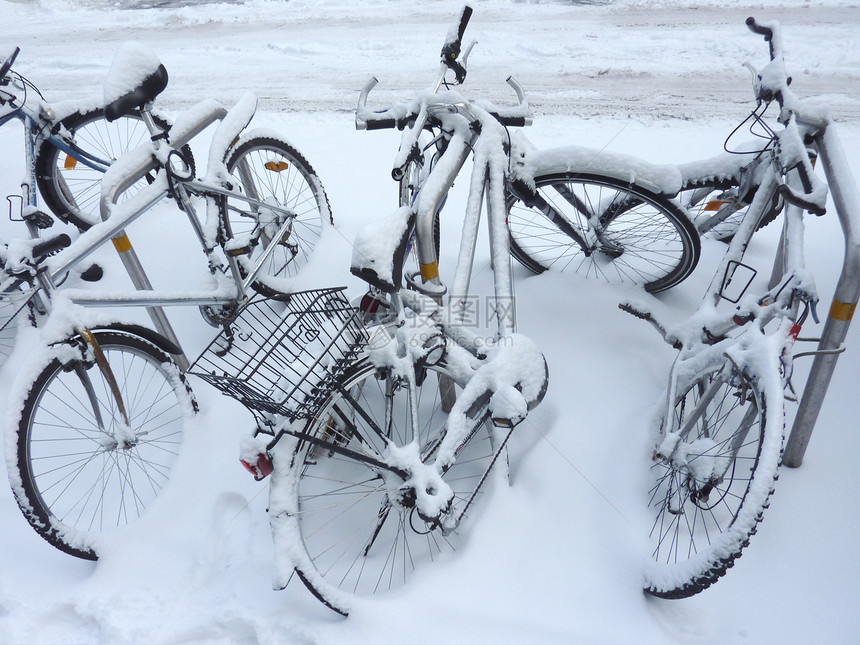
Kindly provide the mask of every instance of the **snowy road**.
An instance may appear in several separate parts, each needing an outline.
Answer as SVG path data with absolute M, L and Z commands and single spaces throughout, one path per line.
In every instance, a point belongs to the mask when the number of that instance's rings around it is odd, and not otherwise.
M 436 3 L 415 3 L 408 12 L 389 2 L 269 2 L 216 4 L 211 2 L 143 3 L 96 0 L 47 0 L 10 5 L 26 27 L 16 31 L 16 43 L 22 47 L 21 69 L 38 68 L 38 85 L 49 90 L 53 100 L 79 97 L 98 89 L 117 45 L 124 40 L 141 40 L 155 48 L 174 78 L 162 101 L 169 110 L 189 106 L 203 92 L 230 101 L 247 89 L 258 92 L 263 110 L 350 111 L 356 94 L 370 74 L 379 74 L 381 83 L 375 97 L 382 105 L 428 82 L 434 68 L 416 61 L 434 61 L 438 44 L 426 34 L 445 33 L 449 14 Z M 738 37 L 745 18 L 756 10 L 734 2 L 718 6 L 683 3 L 670 7 L 661 2 L 583 3 L 560 2 L 477 3 L 478 19 L 469 34 L 479 43 L 472 57 L 471 89 L 476 96 L 485 94 L 501 101 L 508 96 L 503 80 L 512 73 L 521 81 L 537 114 L 558 114 L 701 118 L 731 116 L 750 101 L 749 75 L 740 63 L 760 58 L 758 39 Z M 860 7 L 781 2 L 757 14 L 782 21 L 791 46 L 787 62 L 806 95 L 826 95 L 838 117 L 860 117 L 860 48 L 849 46 L 857 37 Z M 169 9 L 123 10 L 115 8 L 136 5 L 175 6 Z M 821 42 L 845 43 L 844 47 L 821 47 Z

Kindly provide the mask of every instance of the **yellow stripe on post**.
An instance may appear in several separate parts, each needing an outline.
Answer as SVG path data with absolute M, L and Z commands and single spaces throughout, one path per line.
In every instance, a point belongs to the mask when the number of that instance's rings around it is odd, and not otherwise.
M 853 317 L 856 307 L 856 303 L 844 303 L 834 299 L 829 312 L 830 317 L 839 321 L 850 321 Z
M 429 264 L 419 264 L 420 271 L 422 278 L 425 282 L 438 278 L 439 274 L 438 267 L 438 262 L 434 262 Z
M 121 235 L 123 236 L 112 238 L 113 245 L 114 245 L 117 251 L 121 253 L 130 251 L 132 248 L 131 242 L 126 234 Z

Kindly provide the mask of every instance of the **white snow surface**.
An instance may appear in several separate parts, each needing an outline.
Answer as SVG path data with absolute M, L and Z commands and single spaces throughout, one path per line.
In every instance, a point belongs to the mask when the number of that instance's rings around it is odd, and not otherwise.
M 636 299 L 671 323 L 694 311 L 721 256 L 722 245 L 705 239 L 700 266 L 684 284 L 660 296 L 555 274 L 533 276 L 516 266 L 519 332 L 533 338 L 549 360 L 550 382 L 546 398 L 511 438 L 511 487 L 496 487 L 470 523 L 464 547 L 396 591 L 356 603 L 349 618 L 335 616 L 294 580 L 284 591 L 272 591 L 274 553 L 266 512 L 268 485 L 256 482 L 238 463 L 241 439 L 252 419 L 245 409 L 200 382 L 193 383 L 202 410 L 187 426 L 186 443 L 169 486 L 141 522 L 106 536 L 99 563 L 78 561 L 53 549 L 29 528 L 6 485 L 0 487 L 0 642 L 12 644 L 395 644 L 757 644 L 856 643 L 860 632 L 860 558 L 855 557 L 860 518 L 852 458 L 860 453 L 856 400 L 860 330 L 851 329 L 802 468 L 783 469 L 765 519 L 740 560 L 716 586 L 689 600 L 662 601 L 641 593 L 643 558 L 647 557 L 649 426 L 675 354 L 648 325 L 617 310 L 617 302 Z M 351 242 L 364 224 L 390 215 L 396 205 L 396 186 L 389 176 L 399 134 L 355 131 L 352 112 L 361 86 L 373 74 L 381 80 L 367 104 L 376 110 L 413 96 L 436 78 L 439 48 L 462 3 L 450 0 L 249 0 L 236 2 L 107 0 L 0 0 L 4 28 L 0 52 L 22 47 L 15 68 L 39 86 L 49 102 L 99 98 L 114 53 L 125 40 L 143 42 L 166 64 L 171 80 L 158 105 L 171 116 L 209 96 L 230 107 L 248 90 L 261 97 L 252 127 L 272 128 L 292 140 L 317 170 L 330 197 L 335 223 L 301 281 L 303 287 L 347 285 L 355 297 L 363 285 L 349 274 Z M 688 162 L 720 155 L 724 139 L 752 108 L 751 79 L 741 63 L 766 64 L 766 46 L 742 24 L 747 15 L 782 21 L 787 65 L 796 93 L 830 103 L 855 176 L 860 174 L 860 5 L 852 0 L 768 0 L 627 0 L 590 2 L 478 0 L 466 37 L 477 38 L 464 94 L 509 106 L 517 101 L 504 81 L 511 73 L 523 84 L 536 121 L 524 134 L 540 149 L 575 144 L 641 157 L 653 164 Z M 164 205 L 130 226 L 128 231 L 156 288 L 206 285 L 206 266 L 190 249 L 197 243 L 176 210 Z M 821 290 L 823 318 L 840 271 L 842 240 L 831 202 L 826 217 L 806 219 L 807 264 Z M 468 183 L 463 175 L 443 211 L 441 269 L 443 280 L 451 279 Z M 12 122 L 0 130 L 0 191 L 16 194 L 23 174 L 20 128 Z M 1 418 L 7 416 L 13 376 L 39 344 L 39 331 L 23 329 L 15 353 L 0 371 Z M 169 313 L 190 356 L 201 350 L 214 334 L 192 307 Z M 748 258 L 766 277 L 779 230 L 770 226 L 754 239 Z M 485 233 L 476 252 L 473 294 L 493 291 Z M 118 259 L 107 249 L 96 254 L 107 275 L 99 288 L 126 285 Z M 191 143 L 199 160 L 205 160 L 212 128 Z M 800 390 L 810 361 L 801 358 L 793 379 Z M 3 217 L 0 237 L 22 231 Z M 807 322 L 804 337 L 821 331 Z

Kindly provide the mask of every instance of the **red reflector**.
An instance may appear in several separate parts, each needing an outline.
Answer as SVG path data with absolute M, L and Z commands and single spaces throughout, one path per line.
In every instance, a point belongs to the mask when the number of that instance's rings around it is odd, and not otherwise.
M 260 453 L 257 457 L 256 463 L 252 464 L 244 460 L 240 459 L 240 463 L 253 475 L 256 481 L 262 480 L 273 472 L 273 466 L 267 455 L 264 453 Z
M 369 293 L 364 295 L 360 304 L 360 310 L 365 313 L 370 315 L 374 315 L 376 314 L 381 301 Z

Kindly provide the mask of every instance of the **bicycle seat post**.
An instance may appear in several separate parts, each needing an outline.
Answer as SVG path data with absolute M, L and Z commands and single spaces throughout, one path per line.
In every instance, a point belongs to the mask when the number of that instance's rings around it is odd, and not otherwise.
M 162 139 L 169 141 L 168 136 L 168 132 L 162 129 L 155 121 L 152 115 L 152 111 L 153 101 L 148 101 L 140 107 L 140 115 L 150 134 L 150 137 L 154 144 L 158 147 Z

